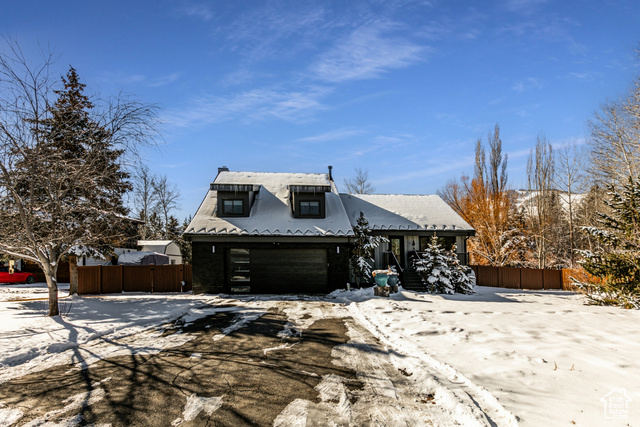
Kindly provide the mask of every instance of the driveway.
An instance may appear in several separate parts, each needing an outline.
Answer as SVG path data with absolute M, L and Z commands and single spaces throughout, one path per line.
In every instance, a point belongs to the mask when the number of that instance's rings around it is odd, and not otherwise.
M 423 392 L 415 377 L 398 363 L 404 357 L 383 347 L 368 331 L 357 324 L 342 305 L 321 301 L 271 301 L 265 312 L 241 306 L 189 323 L 177 323 L 167 328 L 163 334 L 192 334 L 193 338 L 184 344 L 153 355 L 141 355 L 133 351 L 129 355 L 106 358 L 87 366 L 79 351 L 77 364 L 59 366 L 0 384 L 0 407 L 4 408 L 4 421 L 0 420 L 0 425 L 85 425 L 90 424 L 120 426 L 143 425 L 157 426 L 182 425 L 308 425 L 439 425 L 433 396 Z M 127 344 L 116 342 L 110 343 L 121 347 Z

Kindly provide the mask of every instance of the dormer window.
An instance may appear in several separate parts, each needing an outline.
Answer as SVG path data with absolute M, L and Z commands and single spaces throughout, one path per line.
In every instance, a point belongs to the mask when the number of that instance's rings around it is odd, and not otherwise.
M 314 201 L 300 201 L 299 205 L 300 209 L 299 216 L 309 216 L 316 217 L 321 214 L 321 205 L 320 201 L 316 200 Z
M 226 215 L 242 215 L 244 211 L 244 200 L 240 199 L 223 199 L 223 213 Z
M 292 185 L 289 187 L 291 204 L 293 216 L 296 218 L 325 218 L 326 214 L 325 197 L 326 193 L 331 191 L 330 186 L 314 186 Z
M 212 183 L 211 189 L 217 191 L 217 216 L 222 217 L 246 217 L 250 216 L 251 208 L 255 195 L 260 189 L 260 185 L 225 184 Z

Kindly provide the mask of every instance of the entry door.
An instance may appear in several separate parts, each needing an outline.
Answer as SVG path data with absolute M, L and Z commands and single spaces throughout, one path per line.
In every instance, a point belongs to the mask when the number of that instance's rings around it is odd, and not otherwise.
M 404 243 L 404 236 L 389 236 L 389 250 L 393 253 L 403 269 L 405 268 Z

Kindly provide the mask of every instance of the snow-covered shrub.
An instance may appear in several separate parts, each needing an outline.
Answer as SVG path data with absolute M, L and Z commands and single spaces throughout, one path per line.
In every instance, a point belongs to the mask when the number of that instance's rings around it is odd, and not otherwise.
M 420 273 L 430 293 L 443 293 L 448 294 L 459 293 L 468 294 L 473 293 L 474 280 L 473 273 L 470 268 L 461 264 L 460 263 L 454 251 L 446 251 L 439 244 L 436 237 L 432 237 L 426 250 L 419 259 L 414 259 L 414 267 L 417 272 Z
M 360 281 L 362 277 L 367 278 L 371 277 L 374 250 L 378 247 L 380 243 L 388 242 L 387 239 L 381 236 L 372 236 L 368 221 L 361 211 L 356 226 L 353 227 L 354 237 L 354 244 L 352 250 L 350 261 L 355 277 L 357 286 L 360 287 Z

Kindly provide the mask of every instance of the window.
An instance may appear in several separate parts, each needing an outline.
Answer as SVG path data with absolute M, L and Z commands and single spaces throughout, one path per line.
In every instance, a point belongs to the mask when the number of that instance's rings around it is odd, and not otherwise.
M 300 209 L 299 216 L 320 216 L 321 212 L 320 207 L 320 201 L 300 201 Z
M 250 253 L 249 249 L 230 249 L 228 258 L 229 262 L 228 278 L 231 292 L 250 292 Z
M 244 204 L 242 199 L 223 199 L 223 213 L 233 215 L 242 215 L 244 212 Z

